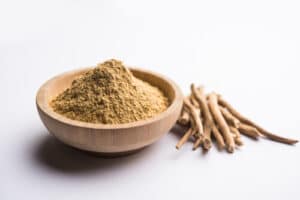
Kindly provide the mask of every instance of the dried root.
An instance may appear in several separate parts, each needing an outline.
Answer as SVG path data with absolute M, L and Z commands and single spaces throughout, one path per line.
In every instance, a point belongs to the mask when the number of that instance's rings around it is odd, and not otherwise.
M 227 102 L 219 96 L 218 100 L 219 104 L 227 108 L 231 113 L 234 116 L 238 119 L 243 123 L 251 126 L 257 129 L 261 134 L 270 139 L 274 141 L 283 143 L 288 144 L 294 144 L 298 142 L 298 140 L 292 139 L 287 138 L 279 136 L 269 132 L 264 129 L 247 118 L 242 115 L 237 111 Z
M 233 135 L 235 144 L 239 146 L 242 146 L 243 144 L 242 139 L 241 141 L 240 133 L 238 129 L 232 126 L 230 126 L 230 130 Z
M 186 142 L 189 138 L 189 137 L 193 135 L 195 131 L 191 128 L 189 128 L 185 133 L 184 135 L 177 144 L 176 147 L 178 149 L 179 149 L 183 146 L 184 142 L 185 144 Z
M 229 129 L 229 127 L 224 118 L 219 108 L 218 103 L 218 99 L 216 94 L 215 93 L 211 93 L 208 97 L 208 104 L 214 118 L 217 124 L 217 125 L 220 129 L 223 136 L 224 137 L 228 152 L 232 153 L 234 152 L 235 144 L 231 133 Z
M 186 109 L 182 109 L 181 114 L 177 121 L 180 125 L 185 126 L 189 125 L 190 121 L 190 116 L 188 112 L 187 113 Z
M 203 87 L 199 87 L 198 90 L 192 83 L 191 87 L 192 95 L 196 100 L 197 101 L 199 106 L 203 113 L 204 132 L 203 136 L 198 138 L 195 143 L 193 149 L 195 150 L 201 143 L 202 142 L 204 150 L 209 150 L 211 147 L 211 141 L 212 123 L 212 118 L 209 110 L 207 105 L 206 98 L 204 94 L 204 89 Z
M 237 111 L 219 95 L 215 93 L 211 93 L 207 95 L 204 94 L 204 87 L 195 87 L 194 83 L 191 86 L 191 94 L 184 99 L 184 105 L 179 119 L 177 120 L 178 124 L 189 127 L 176 146 L 177 150 L 180 148 L 186 143 L 190 137 L 194 138 L 193 150 L 196 150 L 200 146 L 207 151 L 212 147 L 212 141 L 216 142 L 219 150 L 226 148 L 228 152 L 233 153 L 235 148 L 235 147 L 244 145 L 241 139 L 241 134 L 257 140 L 261 135 L 271 140 L 287 144 L 294 144 L 298 142 L 297 140 L 286 138 L 270 133 L 247 118 L 242 115 Z
M 238 128 L 239 131 L 241 131 L 241 133 L 245 135 L 254 139 L 259 139 L 257 138 L 261 135 L 260 134 L 257 129 L 251 126 L 244 124 L 240 124 Z
M 212 130 L 213 135 L 216 140 L 217 144 L 219 150 L 223 150 L 225 147 L 225 143 L 223 138 L 222 135 L 218 129 L 215 125 L 213 125 Z
M 236 128 L 238 128 L 239 124 L 240 124 L 239 120 L 234 117 L 227 109 L 221 106 L 219 106 L 219 108 L 222 114 L 228 123 L 229 124 Z
M 199 135 L 203 134 L 203 126 L 201 121 L 200 118 L 199 111 L 198 113 L 197 108 L 192 105 L 189 100 L 185 99 L 184 100 L 184 105 L 187 109 L 190 114 L 192 125 L 194 126 L 193 128 L 196 132 L 195 134 Z

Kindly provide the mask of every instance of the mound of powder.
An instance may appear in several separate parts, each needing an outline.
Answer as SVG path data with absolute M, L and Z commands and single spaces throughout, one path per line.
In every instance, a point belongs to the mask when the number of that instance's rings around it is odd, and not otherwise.
M 93 69 L 87 72 L 73 81 L 70 87 L 60 94 L 53 100 L 50 103 L 54 111 L 65 116 L 70 119 L 93 123 L 112 124 L 117 124 L 133 122 L 153 117 L 157 114 L 163 112 L 168 106 L 168 100 L 160 90 L 146 82 L 134 77 L 132 73 L 119 60 L 112 59 L 100 64 L 99 64 Z

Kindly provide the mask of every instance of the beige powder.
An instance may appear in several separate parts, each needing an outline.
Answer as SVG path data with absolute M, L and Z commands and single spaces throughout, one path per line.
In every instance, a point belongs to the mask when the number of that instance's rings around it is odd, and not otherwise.
M 71 119 L 87 122 L 109 124 L 117 124 L 133 122 L 149 118 L 154 116 L 164 111 L 168 106 L 168 100 L 160 90 L 152 85 L 133 76 L 133 75 L 120 61 L 112 59 L 100 64 L 77 79 L 73 81 L 71 87 L 60 94 L 53 100 L 50 103 L 55 112 L 59 113 Z

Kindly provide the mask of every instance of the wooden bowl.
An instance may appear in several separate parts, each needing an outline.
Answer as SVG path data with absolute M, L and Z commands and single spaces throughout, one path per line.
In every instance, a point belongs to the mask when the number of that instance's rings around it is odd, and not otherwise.
M 177 85 L 172 81 L 158 74 L 140 69 L 130 69 L 135 76 L 140 79 L 146 81 L 155 86 L 161 89 L 168 98 L 170 102 L 169 107 L 163 112 L 151 118 L 145 120 L 123 124 L 100 124 L 88 123 L 69 119 L 53 111 L 49 103 L 54 98 L 60 93 L 70 86 L 73 80 L 80 75 L 91 69 L 92 68 L 87 68 L 64 73 L 51 79 L 41 86 L 37 94 L 36 101 L 38 111 L 42 121 L 52 135 L 53 135 L 59 140 L 66 144 L 79 149 L 92 152 L 99 153 L 103 155 L 116 156 L 129 153 L 147 146 L 155 142 L 169 131 L 176 121 L 180 113 L 183 102 L 183 96 Z

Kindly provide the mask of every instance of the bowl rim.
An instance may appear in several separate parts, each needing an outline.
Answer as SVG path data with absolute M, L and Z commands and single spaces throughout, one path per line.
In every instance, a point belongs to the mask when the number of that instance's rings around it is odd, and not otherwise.
M 65 76 L 75 74 L 81 74 L 95 67 L 85 67 L 81 68 L 62 73 L 53 77 L 44 83 L 38 90 L 36 97 L 36 104 L 38 111 L 42 111 L 46 115 L 54 120 L 58 121 L 61 123 L 81 128 L 98 129 L 103 129 L 107 130 L 116 129 L 126 129 L 135 127 L 144 126 L 158 121 L 168 116 L 175 110 L 178 105 L 182 107 L 183 101 L 183 95 L 180 89 L 176 83 L 163 75 L 147 70 L 135 67 L 128 67 L 130 71 L 135 71 L 150 74 L 168 83 L 171 87 L 174 92 L 174 98 L 173 100 L 166 110 L 150 118 L 133 122 L 120 124 L 105 124 L 85 122 L 76 120 L 70 119 L 54 111 L 53 110 L 47 101 L 45 97 L 49 85 L 50 85 L 58 79 L 62 78 Z

